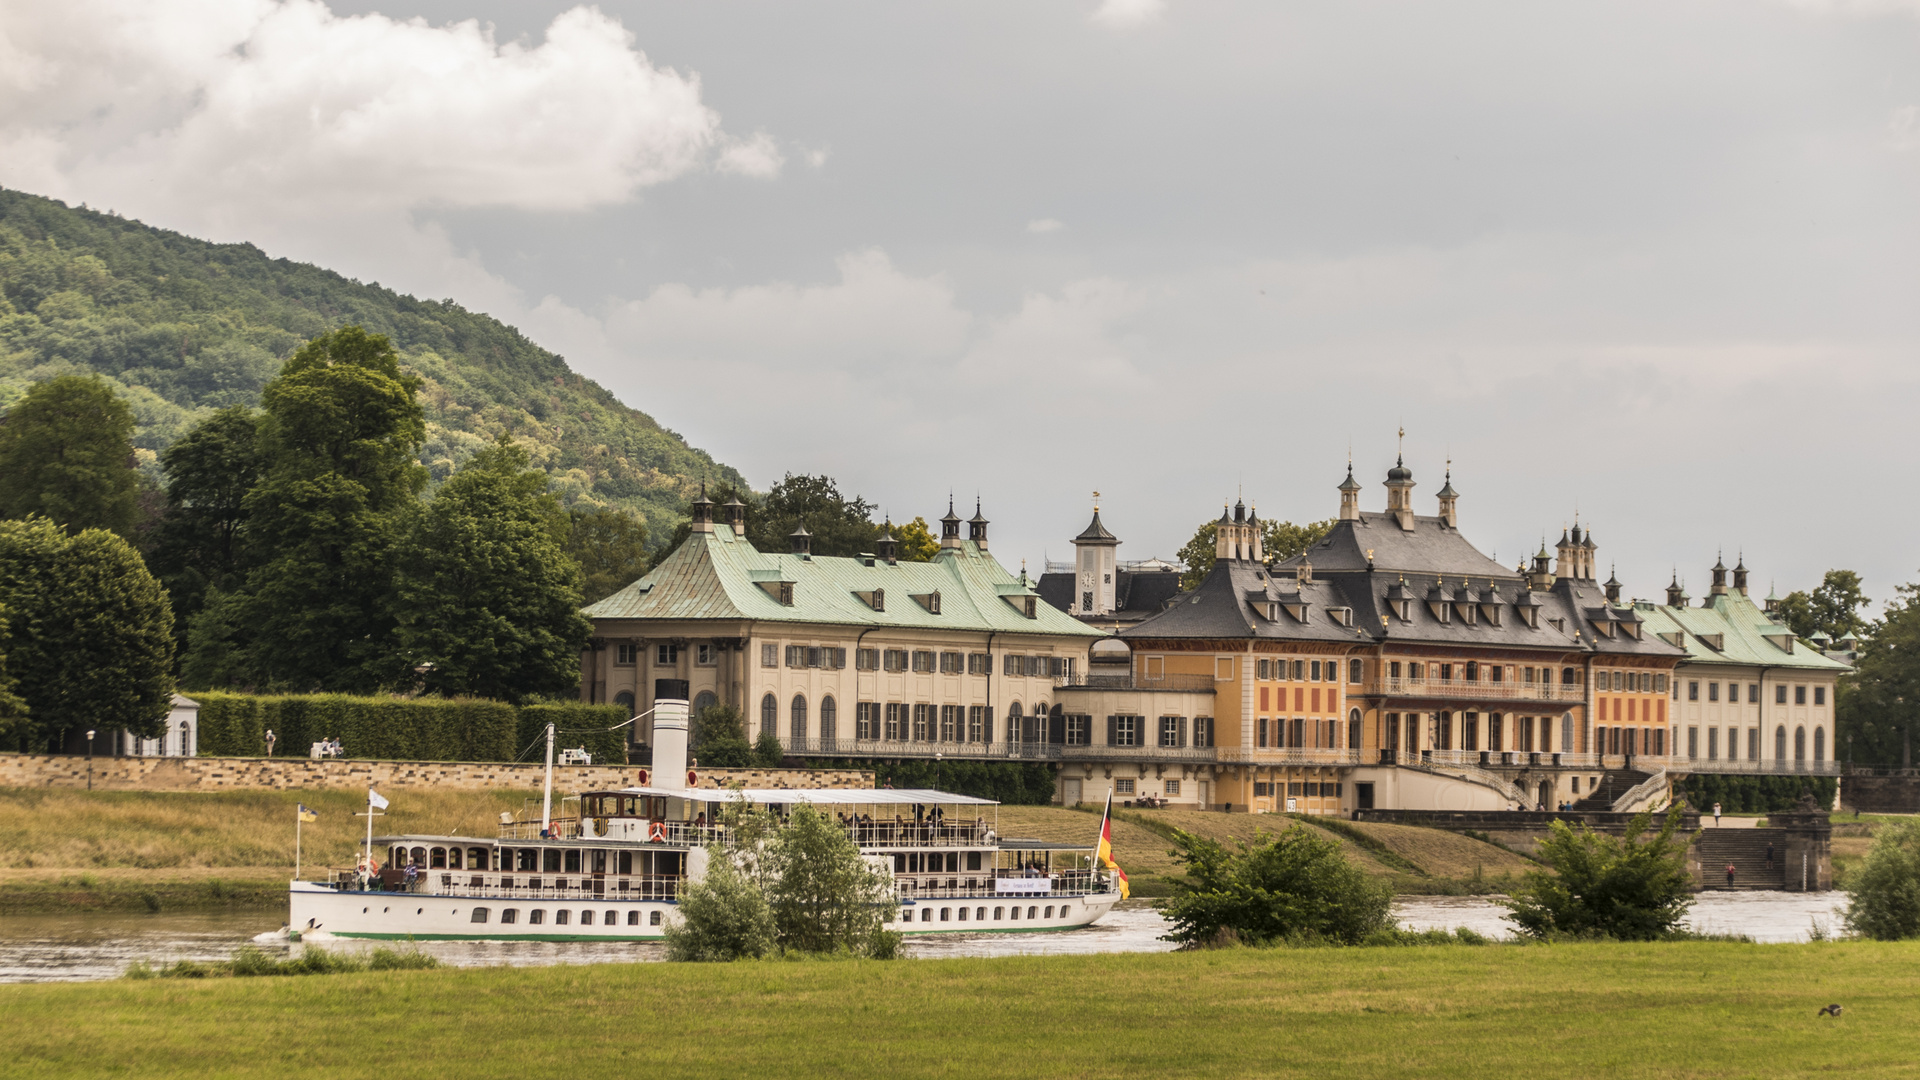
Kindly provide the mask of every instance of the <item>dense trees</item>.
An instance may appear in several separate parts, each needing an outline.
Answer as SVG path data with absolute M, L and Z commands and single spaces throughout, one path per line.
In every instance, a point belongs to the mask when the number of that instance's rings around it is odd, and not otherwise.
M 104 380 L 91 376 L 62 375 L 34 385 L 0 420 L 0 517 L 19 518 L 40 513 L 75 534 L 95 527 L 130 535 L 138 517 L 139 477 L 133 466 L 135 420 L 131 411 Z
M 1914 719 L 1920 711 L 1920 585 L 1898 585 L 1895 596 L 1861 644 L 1854 676 L 1842 680 L 1836 712 L 1836 756 L 1843 753 L 1861 763 L 1906 765 L 1911 763 Z
M 1845 889 L 1851 899 L 1845 922 L 1851 932 L 1881 941 L 1920 937 L 1920 822 L 1911 819 L 1879 827 L 1872 846 L 1858 867 L 1847 875 Z
M 505 440 L 473 457 L 415 518 L 396 576 L 397 656 L 402 664 L 389 681 L 404 681 L 407 666 L 419 672 L 421 689 L 450 696 L 477 696 L 519 703 L 532 697 L 564 693 L 577 684 L 580 652 L 592 628 L 581 613 L 580 569 L 561 546 L 569 528 L 567 516 L 547 490 L 547 476 L 528 469 L 528 453 Z
M 172 694 L 172 618 L 166 595 L 127 540 L 104 529 L 89 529 L 70 537 L 49 519 L 38 517 L 0 523 L 0 601 L 6 612 L 5 669 L 27 711 L 0 702 L 0 737 L 17 750 L 60 747 L 74 731 L 122 727 L 149 736 L 158 734 Z
M 616 592 L 644 575 L 649 563 L 646 544 L 648 533 L 645 522 L 626 511 L 613 507 L 576 506 L 569 511 L 567 551 L 580 567 L 583 575 L 582 588 L 583 603 L 589 605 Z
M 150 567 L 167 588 L 178 619 L 175 630 L 180 652 L 185 653 L 188 617 L 204 608 L 209 593 L 232 593 L 240 587 L 258 552 L 244 546 L 248 516 L 245 500 L 262 475 L 262 460 L 257 438 L 258 419 L 250 408 L 235 406 L 218 411 L 162 452 L 161 460 L 167 481 L 167 507 L 150 535 L 147 556 Z
M 443 478 L 504 432 L 526 445 L 567 505 L 613 505 L 646 518 L 660 536 L 669 530 L 690 477 L 741 483 L 741 476 L 580 375 L 512 328 L 449 301 L 417 299 L 308 265 L 270 258 L 249 244 L 214 244 L 19 192 L 0 191 L 0 408 L 19 387 L 62 370 L 90 370 L 106 378 L 140 422 L 134 445 L 157 453 L 215 409 L 254 405 L 284 358 L 304 341 L 350 323 L 391 339 L 408 369 L 422 378 L 421 399 L 429 429 L 419 457 Z
M 1269 520 L 1262 521 L 1262 542 L 1268 559 L 1276 561 L 1291 558 L 1304 552 L 1327 535 L 1335 524 L 1333 518 L 1301 526 L 1290 522 Z M 1187 591 L 1197 587 L 1216 564 L 1217 521 L 1208 521 L 1199 527 L 1193 537 L 1177 552 L 1177 559 L 1186 566 L 1181 579 L 1181 588 Z

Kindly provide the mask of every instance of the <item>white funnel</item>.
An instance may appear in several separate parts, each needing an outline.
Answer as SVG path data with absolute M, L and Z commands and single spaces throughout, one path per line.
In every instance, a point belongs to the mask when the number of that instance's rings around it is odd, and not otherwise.
M 652 772 L 653 787 L 678 789 L 687 787 L 689 684 L 687 680 L 673 679 L 660 679 L 655 682 L 655 701 L 652 722 L 653 761 Z

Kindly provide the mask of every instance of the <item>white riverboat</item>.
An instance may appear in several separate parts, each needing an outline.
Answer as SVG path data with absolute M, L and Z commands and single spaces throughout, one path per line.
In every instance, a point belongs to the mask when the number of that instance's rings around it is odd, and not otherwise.
M 403 835 L 373 836 L 370 848 L 383 865 L 373 874 L 335 873 L 332 880 L 291 882 L 289 928 L 306 939 L 347 938 L 442 940 L 657 941 L 677 919 L 680 888 L 701 878 L 713 851 L 725 851 L 730 836 L 720 822 L 726 804 L 738 799 L 780 815 L 805 802 L 838 821 L 868 860 L 891 871 L 896 892 L 887 927 L 907 934 L 1060 931 L 1094 924 L 1120 899 L 1117 881 L 1094 863 L 1096 847 L 1000 837 L 994 801 L 926 789 L 700 789 L 685 766 L 686 702 L 656 697 L 653 784 L 586 792 L 561 804 L 573 813 L 552 814 L 550 789 L 539 820 L 504 820 L 494 837 Z M 666 778 L 689 786 L 662 785 Z

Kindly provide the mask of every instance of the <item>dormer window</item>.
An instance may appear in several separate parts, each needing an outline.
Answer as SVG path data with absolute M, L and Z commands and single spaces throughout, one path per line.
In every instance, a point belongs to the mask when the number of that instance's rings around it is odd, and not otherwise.
M 1396 603 L 1396 613 L 1398 618 L 1403 622 L 1411 622 L 1411 601 L 1405 600 L 1401 600 Z
M 885 589 L 875 589 L 870 591 L 856 591 L 855 595 L 874 611 L 879 612 L 885 612 Z
M 925 594 L 914 594 L 912 598 L 931 614 L 937 615 L 941 613 L 941 600 L 939 591 Z

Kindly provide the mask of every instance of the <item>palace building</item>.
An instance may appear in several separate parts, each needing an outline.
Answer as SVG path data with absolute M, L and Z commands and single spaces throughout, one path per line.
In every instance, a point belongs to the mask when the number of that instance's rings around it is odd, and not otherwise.
M 1062 766 L 1062 800 L 1098 800 L 1103 790 L 1225 809 L 1337 813 L 1359 808 L 1486 809 L 1558 805 L 1604 795 L 1611 807 L 1621 778 L 1651 779 L 1636 769 L 1665 761 L 1670 750 L 1670 686 L 1686 650 L 1647 632 L 1644 614 L 1619 602 L 1617 582 L 1599 583 L 1593 534 L 1575 528 L 1564 534 L 1552 566 L 1543 548 L 1531 568 L 1505 569 L 1475 548 L 1462 533 L 1450 473 L 1431 516 L 1414 512 L 1412 473 L 1401 461 L 1387 473 L 1385 510 L 1363 511 L 1351 469 L 1339 487 L 1340 511 L 1331 533 L 1303 555 L 1269 565 L 1258 518 L 1238 504 L 1216 523 L 1216 566 L 1195 590 L 1118 634 L 1127 649 L 1124 676 L 1102 676 L 1104 644 L 1095 648 L 1087 685 L 1062 687 L 1055 697 L 1067 714 L 1090 713 L 1090 747 Z M 1100 707 L 1126 708 L 1099 722 Z
M 690 537 L 643 578 L 585 609 L 595 633 L 582 658 L 582 699 L 619 704 L 640 716 L 652 710 L 651 689 L 659 678 L 688 680 L 695 719 L 709 705 L 731 705 L 745 717 L 748 739 L 772 732 L 792 756 L 871 757 L 1035 758 L 1064 737 L 1053 691 L 1084 671 L 1091 642 L 1103 635 L 1042 601 L 1024 575 L 1013 576 L 988 553 L 988 522 L 977 510 L 964 540 L 952 506 L 942 520 L 940 549 L 928 563 L 899 561 L 896 542 L 884 533 L 874 554 L 857 558 L 813 556 L 804 525 L 793 533 L 790 552 L 760 552 L 744 539 L 744 506 L 735 501 L 722 508 L 727 520 L 716 523 L 713 504 L 703 496 L 693 504 Z M 644 717 L 633 726 L 636 745 L 651 746 L 651 723 Z
M 1666 605 L 1640 604 L 1650 633 L 1688 652 L 1671 685 L 1670 741 L 1678 767 L 1690 772 L 1838 774 L 1839 747 L 1834 742 L 1834 701 L 1838 677 L 1851 671 L 1850 665 L 1800 640 L 1778 617 L 1771 597 L 1763 610 L 1748 597 L 1748 570 L 1742 558 L 1732 571 L 1732 586 L 1722 559 L 1715 562 L 1709 596 L 1693 606 L 1676 577 L 1668 587 Z

